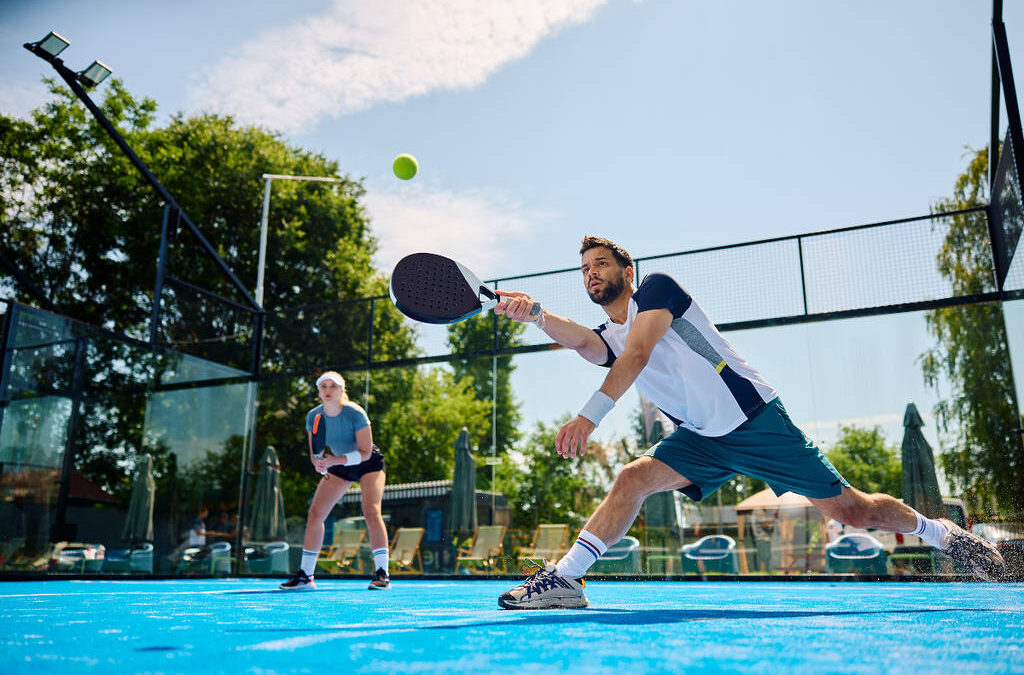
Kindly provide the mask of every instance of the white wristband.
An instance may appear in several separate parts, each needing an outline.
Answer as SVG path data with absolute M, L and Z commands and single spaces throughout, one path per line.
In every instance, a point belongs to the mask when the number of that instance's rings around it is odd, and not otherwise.
M 591 397 L 578 414 L 578 415 L 591 421 L 597 426 L 601 421 L 615 406 L 615 401 L 598 389 Z
M 346 460 L 346 466 L 350 466 L 361 463 L 362 459 L 361 455 L 359 451 L 353 451 L 342 455 Z

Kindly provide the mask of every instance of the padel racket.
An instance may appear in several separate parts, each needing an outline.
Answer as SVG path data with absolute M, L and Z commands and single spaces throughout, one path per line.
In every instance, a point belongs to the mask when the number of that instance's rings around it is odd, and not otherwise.
M 332 451 L 326 444 L 326 422 L 322 423 L 323 415 L 319 412 L 314 419 L 312 430 L 312 445 L 314 457 L 319 459 L 326 455 L 334 456 Z M 320 471 L 321 475 L 327 476 L 327 471 Z
M 456 261 L 441 255 L 429 253 L 414 253 L 403 258 L 397 263 L 391 276 L 390 289 L 391 298 L 398 310 L 413 320 L 433 324 L 450 324 L 464 320 L 488 309 L 492 309 L 501 299 L 470 270 Z M 529 314 L 536 316 L 541 312 L 540 303 L 535 303 Z

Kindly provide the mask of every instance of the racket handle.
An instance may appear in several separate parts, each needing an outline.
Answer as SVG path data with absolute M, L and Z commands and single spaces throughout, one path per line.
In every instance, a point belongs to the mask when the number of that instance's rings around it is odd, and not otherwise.
M 534 302 L 529 312 L 529 316 L 534 317 L 540 316 L 542 313 L 542 307 L 540 302 Z M 483 309 L 491 309 L 500 301 L 500 297 L 493 300 L 490 300 L 483 304 Z

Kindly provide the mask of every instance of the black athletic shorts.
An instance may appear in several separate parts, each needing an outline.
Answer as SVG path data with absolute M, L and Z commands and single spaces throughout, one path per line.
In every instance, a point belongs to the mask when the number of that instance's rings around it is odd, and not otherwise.
M 374 446 L 370 459 L 353 466 L 343 465 L 336 465 L 332 466 L 327 470 L 330 474 L 351 482 L 357 482 L 366 474 L 379 471 L 384 471 L 384 459 L 378 448 Z

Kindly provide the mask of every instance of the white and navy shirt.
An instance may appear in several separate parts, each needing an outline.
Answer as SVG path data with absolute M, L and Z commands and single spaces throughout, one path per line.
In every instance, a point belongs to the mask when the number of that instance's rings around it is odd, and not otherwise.
M 689 294 L 670 275 L 654 273 L 646 276 L 631 298 L 625 324 L 608 321 L 594 330 L 608 347 L 608 359 L 603 365 L 609 368 L 624 348 L 628 334 L 638 312 L 656 309 L 667 309 L 673 317 L 671 327 L 655 346 L 648 362 L 635 381 L 636 387 L 676 424 L 704 436 L 715 437 L 727 434 L 758 413 L 778 393 L 732 347 Z

